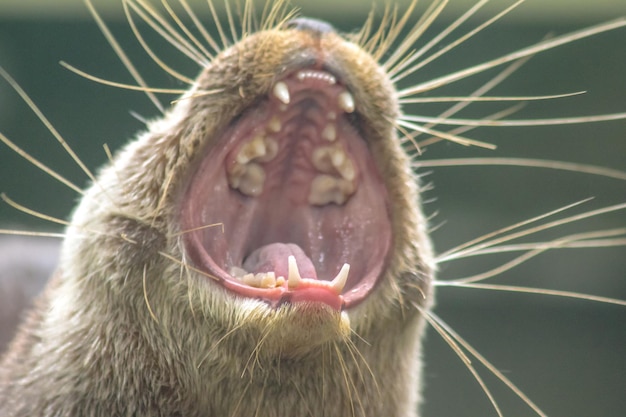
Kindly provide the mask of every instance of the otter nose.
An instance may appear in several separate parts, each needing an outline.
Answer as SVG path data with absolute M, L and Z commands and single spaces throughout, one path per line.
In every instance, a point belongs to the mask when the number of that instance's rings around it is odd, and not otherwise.
M 287 22 L 287 27 L 290 28 L 310 32 L 315 35 L 320 36 L 324 34 L 332 33 L 336 32 L 333 26 L 325 21 L 311 18 L 301 17 L 303 18 L 299 18 L 293 19 Z

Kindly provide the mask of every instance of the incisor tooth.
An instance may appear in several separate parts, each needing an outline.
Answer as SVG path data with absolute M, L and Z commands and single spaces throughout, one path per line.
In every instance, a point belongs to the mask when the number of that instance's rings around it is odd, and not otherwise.
M 281 81 L 281 82 L 276 83 L 273 88 L 273 93 L 275 97 L 279 99 L 282 103 L 287 104 L 291 103 L 290 102 L 290 95 L 287 84 Z
M 330 288 L 331 288 L 335 291 L 337 295 L 340 295 L 347 282 L 350 266 L 349 264 L 345 263 L 337 275 L 330 284 Z
M 302 279 L 300 275 L 295 257 L 292 255 L 288 257 L 288 289 L 296 288 L 299 286 Z
M 355 109 L 355 106 L 354 99 L 350 92 L 346 91 L 343 92 L 338 95 L 338 101 L 339 107 L 343 110 L 348 113 L 352 113 Z

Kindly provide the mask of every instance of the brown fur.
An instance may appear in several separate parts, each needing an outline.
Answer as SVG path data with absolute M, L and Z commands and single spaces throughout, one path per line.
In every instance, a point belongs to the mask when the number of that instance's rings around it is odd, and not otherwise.
M 12 416 L 253 416 L 416 416 L 420 375 L 420 339 L 425 324 L 419 310 L 431 304 L 432 256 L 418 202 L 417 180 L 395 134 L 393 122 L 399 114 L 395 94 L 384 72 L 368 54 L 335 33 L 321 35 L 285 28 L 268 30 L 249 36 L 219 55 L 199 76 L 197 87 L 121 152 L 87 192 L 73 216 L 62 251 L 59 270 L 3 359 L 0 380 L 0 414 Z M 380 284 L 368 299 L 346 312 L 347 318 L 330 309 L 307 305 L 272 307 L 261 302 L 238 299 L 186 264 L 177 211 L 185 186 L 199 160 L 215 143 L 213 138 L 260 95 L 267 94 L 278 75 L 301 64 L 301 56 L 325 59 L 341 70 L 342 79 L 354 95 L 363 123 L 363 132 L 390 194 L 394 241 L 389 266 Z M 213 95 L 193 94 L 214 88 L 224 92 Z

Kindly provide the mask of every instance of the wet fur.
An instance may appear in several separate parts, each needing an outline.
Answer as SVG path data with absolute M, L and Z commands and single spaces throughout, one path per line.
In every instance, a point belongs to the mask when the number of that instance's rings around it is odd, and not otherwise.
M 394 193 L 394 232 L 396 249 L 387 281 L 371 299 L 351 313 L 352 333 L 339 318 L 328 323 L 328 312 L 304 334 L 298 315 L 286 308 L 274 314 L 257 303 L 234 307 L 223 304 L 228 295 L 218 289 L 207 295 L 205 278 L 184 263 L 174 203 L 200 153 L 213 144 L 203 142 L 249 105 L 257 95 L 268 90 L 276 70 L 300 46 L 320 41 L 301 34 L 269 31 L 263 35 L 245 38 L 240 56 L 222 56 L 215 61 L 210 74 L 201 75 L 198 90 L 225 89 L 224 94 L 193 97 L 179 102 L 176 108 L 117 156 L 113 165 L 102 172 L 77 209 L 64 246 L 59 272 L 20 332 L 2 366 L 0 404 L 19 415 L 43 414 L 45 410 L 57 410 L 60 415 L 205 415 L 295 415 L 297 408 L 304 415 L 412 415 L 416 408 L 419 374 L 419 335 L 424 325 L 418 310 L 431 304 L 429 280 L 433 267 L 423 219 L 416 205 L 418 180 L 410 173 L 409 161 L 396 144 L 381 141 L 394 136 L 392 123 L 398 112 L 388 80 L 372 63 L 360 67 L 350 61 L 370 60 L 356 51 L 336 53 L 337 59 L 348 56 L 345 66 L 358 103 L 372 104 L 362 108 L 370 136 L 381 140 L 371 142 L 380 168 Z M 358 89 L 369 82 L 378 88 Z M 151 166 L 151 176 L 145 176 L 145 165 Z M 51 381 L 62 390 L 50 389 Z M 365 319 L 359 309 L 370 312 Z

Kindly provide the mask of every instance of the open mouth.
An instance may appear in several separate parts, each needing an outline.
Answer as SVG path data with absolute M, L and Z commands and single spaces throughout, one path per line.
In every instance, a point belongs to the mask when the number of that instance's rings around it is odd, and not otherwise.
M 352 94 L 330 72 L 314 69 L 300 69 L 277 80 L 269 94 L 260 98 L 222 132 L 203 158 L 191 180 L 183 200 L 182 225 L 186 250 L 194 264 L 221 285 L 239 296 L 264 300 L 274 307 L 284 303 L 321 302 L 337 310 L 351 307 L 367 297 L 381 277 L 391 245 L 391 223 L 387 192 L 366 142 L 354 121 L 355 103 Z

